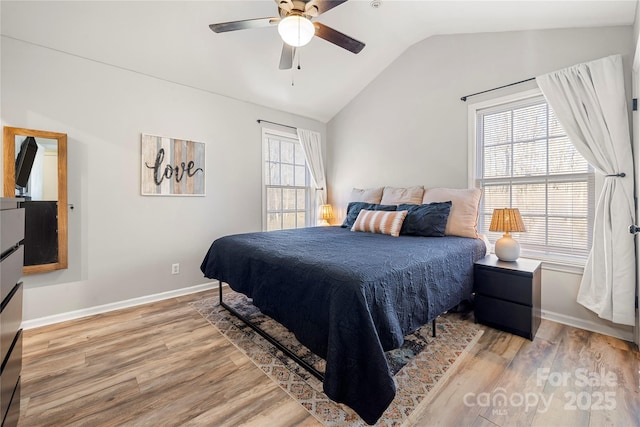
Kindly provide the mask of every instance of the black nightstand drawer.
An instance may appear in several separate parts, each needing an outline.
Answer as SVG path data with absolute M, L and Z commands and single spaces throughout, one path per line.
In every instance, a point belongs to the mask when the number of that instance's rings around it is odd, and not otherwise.
M 513 274 L 512 272 L 504 272 L 500 270 L 479 267 L 475 269 L 475 289 L 477 293 L 529 306 L 533 306 L 533 299 L 531 285 L 531 276 L 527 277 L 522 275 Z
M 540 319 L 532 316 L 531 307 L 524 306 L 486 297 L 482 295 L 476 295 L 475 317 L 478 322 L 504 330 L 532 340 L 539 325 Z M 538 325 L 531 324 L 537 321 Z

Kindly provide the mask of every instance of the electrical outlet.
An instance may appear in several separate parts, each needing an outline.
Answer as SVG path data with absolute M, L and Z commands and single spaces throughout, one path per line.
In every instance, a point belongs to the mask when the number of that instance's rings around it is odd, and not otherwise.
M 172 275 L 179 274 L 180 270 L 179 265 L 179 263 L 174 263 L 176 264 L 172 264 L 171 269 L 171 273 Z

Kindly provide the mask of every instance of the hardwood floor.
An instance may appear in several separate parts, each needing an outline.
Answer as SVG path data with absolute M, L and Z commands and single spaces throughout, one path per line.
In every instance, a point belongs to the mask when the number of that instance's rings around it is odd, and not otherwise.
M 415 425 L 444 426 L 634 426 L 640 426 L 640 355 L 633 344 L 603 335 L 543 320 L 534 341 L 486 327 L 485 333 L 448 383 L 429 404 L 423 412 L 412 417 Z
M 319 424 L 306 410 L 284 392 L 189 306 L 188 302 L 212 295 L 214 290 L 25 331 L 23 353 L 21 426 L 125 425 L 290 426 L 314 426 Z M 424 426 L 605 426 L 640 426 L 640 354 L 624 341 L 543 320 L 535 340 L 531 341 L 486 327 L 484 335 L 456 371 L 422 410 L 411 415 L 411 425 Z
M 155 426 L 188 425 L 226 426 L 245 425 L 278 425 L 282 426 L 319 425 L 307 411 L 270 380 L 193 309 L 188 305 L 189 301 L 205 297 L 210 291 L 25 331 L 23 345 L 22 398 L 20 426 L 93 426 L 150 425 Z

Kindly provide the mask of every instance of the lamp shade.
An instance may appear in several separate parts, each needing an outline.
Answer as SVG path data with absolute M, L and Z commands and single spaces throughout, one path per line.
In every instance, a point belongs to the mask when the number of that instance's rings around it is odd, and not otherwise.
M 505 233 L 502 238 L 496 241 L 494 250 L 497 257 L 503 261 L 516 261 L 520 254 L 520 246 L 518 242 L 511 237 L 510 232 L 522 232 L 526 231 L 520 212 L 517 208 L 506 208 L 504 209 L 494 209 L 490 226 L 488 231 L 500 231 Z
M 322 225 L 330 225 L 329 222 L 330 219 L 333 218 L 333 213 L 332 206 L 329 204 L 325 204 L 320 206 L 320 218 L 322 221 Z
M 309 43 L 315 34 L 315 28 L 312 22 L 304 16 L 292 15 L 286 17 L 279 22 L 278 27 L 278 31 L 283 41 L 287 44 L 294 47 L 300 47 Z
M 490 226 L 488 231 L 515 232 L 525 232 L 526 230 L 518 208 L 505 208 L 503 209 L 494 209 Z

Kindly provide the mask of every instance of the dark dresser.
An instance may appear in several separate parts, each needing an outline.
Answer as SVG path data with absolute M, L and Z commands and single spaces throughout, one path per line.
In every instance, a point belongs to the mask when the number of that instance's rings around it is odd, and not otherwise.
M 24 210 L 21 206 L 22 199 L 0 198 L 0 287 L 1 291 L 0 322 L 0 358 L 1 362 L 0 379 L 0 415 L 3 427 L 16 426 L 20 413 L 20 379 L 22 363 L 22 302 L 23 288 L 21 280 L 24 257 L 23 245 L 25 216 Z
M 495 255 L 490 255 L 476 262 L 474 266 L 475 312 L 476 321 L 533 340 L 541 321 L 541 265 L 539 261 L 521 258 L 513 262 L 500 261 Z

